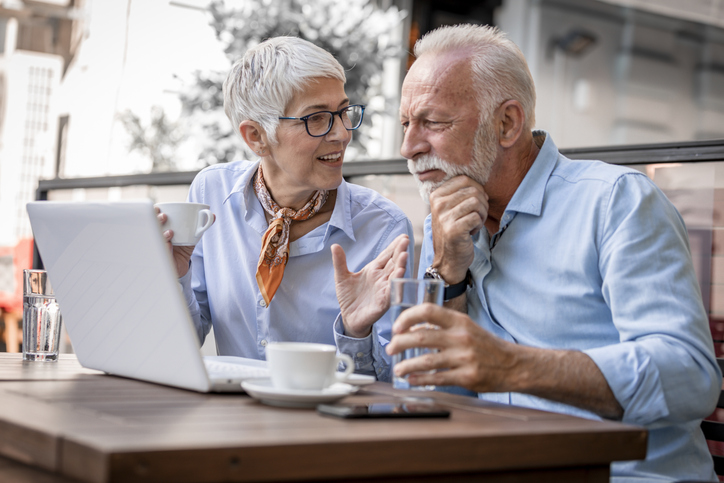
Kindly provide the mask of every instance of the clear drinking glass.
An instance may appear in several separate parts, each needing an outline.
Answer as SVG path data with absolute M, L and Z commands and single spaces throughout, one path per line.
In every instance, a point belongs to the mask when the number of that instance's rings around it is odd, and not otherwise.
M 24 272 L 23 309 L 23 361 L 57 361 L 58 357 L 62 318 L 55 296 L 46 272 L 42 270 L 26 270 Z
M 424 303 L 443 304 L 445 283 L 441 280 L 431 279 L 392 279 L 390 290 L 390 298 L 393 321 L 406 309 L 416 305 Z M 436 349 L 420 348 L 412 348 L 393 356 L 393 366 L 401 361 L 436 351 Z M 431 385 L 421 386 L 411 386 L 407 377 L 398 377 L 393 374 L 393 387 L 403 389 L 434 390 L 435 386 Z M 437 326 L 426 323 L 419 323 L 412 330 L 420 328 L 437 328 Z

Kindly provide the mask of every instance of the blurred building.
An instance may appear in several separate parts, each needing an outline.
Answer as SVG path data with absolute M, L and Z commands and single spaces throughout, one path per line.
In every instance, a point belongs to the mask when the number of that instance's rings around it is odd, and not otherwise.
M 685 141 L 724 138 L 724 4 L 719 0 L 678 0 L 656 1 L 634 0 L 506 0 L 495 20 L 521 48 L 529 62 L 537 87 L 537 126 L 551 132 L 559 146 L 569 147 Z
M 416 40 L 428 31 L 443 25 L 470 23 L 498 25 L 520 47 L 527 59 L 536 84 L 538 98 L 536 112 L 537 127 L 551 132 L 559 147 L 586 147 L 619 144 L 654 143 L 724 138 L 724 1 L 718 0 L 493 0 L 474 1 L 410 0 L 412 14 L 410 25 L 410 51 Z
M 83 0 L 6 0 L 0 3 L 0 279 L 0 309 L 12 312 L 21 311 L 21 297 L 20 275 L 23 268 L 29 268 L 32 235 L 24 206 L 34 198 L 39 178 L 55 177 L 58 169 L 59 156 L 57 147 L 65 122 L 59 118 L 57 109 L 59 85 L 82 40 L 81 24 Z

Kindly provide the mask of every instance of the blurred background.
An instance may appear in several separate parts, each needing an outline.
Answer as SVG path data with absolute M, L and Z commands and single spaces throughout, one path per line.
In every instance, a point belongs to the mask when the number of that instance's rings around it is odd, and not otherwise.
M 422 237 L 422 222 L 429 211 L 398 154 L 402 134 L 397 117 L 400 85 L 413 58 L 410 53 L 415 41 L 428 31 L 446 24 L 471 23 L 497 25 L 524 51 L 537 87 L 536 127 L 550 132 L 559 147 L 570 150 L 627 145 L 670 146 L 724 139 L 724 0 L 91 0 L 0 0 L 0 315 L 0 350 L 19 351 L 18 323 L 22 308 L 20 273 L 33 264 L 32 236 L 24 205 L 33 199 L 114 200 L 144 197 L 159 201 L 184 200 L 193 174 L 209 164 L 250 158 L 223 113 L 221 85 L 231 64 L 251 46 L 272 35 L 302 36 L 330 51 L 347 70 L 350 102 L 367 104 L 365 124 L 348 149 L 348 180 L 372 187 L 399 204 L 414 222 L 418 247 Z M 712 316 L 724 316 L 724 246 L 718 251 L 716 243 L 724 224 L 716 203 L 724 200 L 724 174 L 719 163 L 646 163 L 634 167 L 645 172 L 675 200 L 689 227 L 703 295 Z

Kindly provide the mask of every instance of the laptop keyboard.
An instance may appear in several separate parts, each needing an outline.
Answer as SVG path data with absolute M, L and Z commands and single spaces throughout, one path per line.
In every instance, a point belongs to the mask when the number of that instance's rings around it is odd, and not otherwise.
M 269 370 L 264 367 L 257 367 L 248 365 L 224 362 L 213 360 L 204 360 L 209 376 L 212 378 L 232 378 L 237 379 L 260 378 L 269 377 Z

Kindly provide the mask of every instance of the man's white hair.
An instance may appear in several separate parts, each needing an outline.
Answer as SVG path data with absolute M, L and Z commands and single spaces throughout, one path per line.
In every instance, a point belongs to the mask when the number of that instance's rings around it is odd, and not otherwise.
M 250 120 L 258 122 L 266 133 L 270 142 L 276 145 L 276 131 L 280 116 L 284 116 L 285 109 L 295 94 L 299 92 L 315 78 L 326 77 L 346 82 L 344 70 L 337 60 L 327 51 L 305 40 L 295 37 L 282 36 L 269 39 L 248 50 L 241 59 L 235 62 L 223 85 L 224 109 L 234 128 L 238 134 L 241 121 Z
M 471 63 L 479 105 L 481 109 L 481 121 L 490 116 L 499 105 L 508 100 L 516 100 L 521 103 L 526 117 L 525 128 L 531 130 L 535 124 L 535 105 L 536 97 L 534 83 L 526 61 L 520 49 L 499 30 L 494 27 L 466 24 L 439 28 L 428 33 L 415 44 L 414 53 L 417 58 L 427 54 L 442 53 L 452 51 L 470 51 L 472 59 Z

